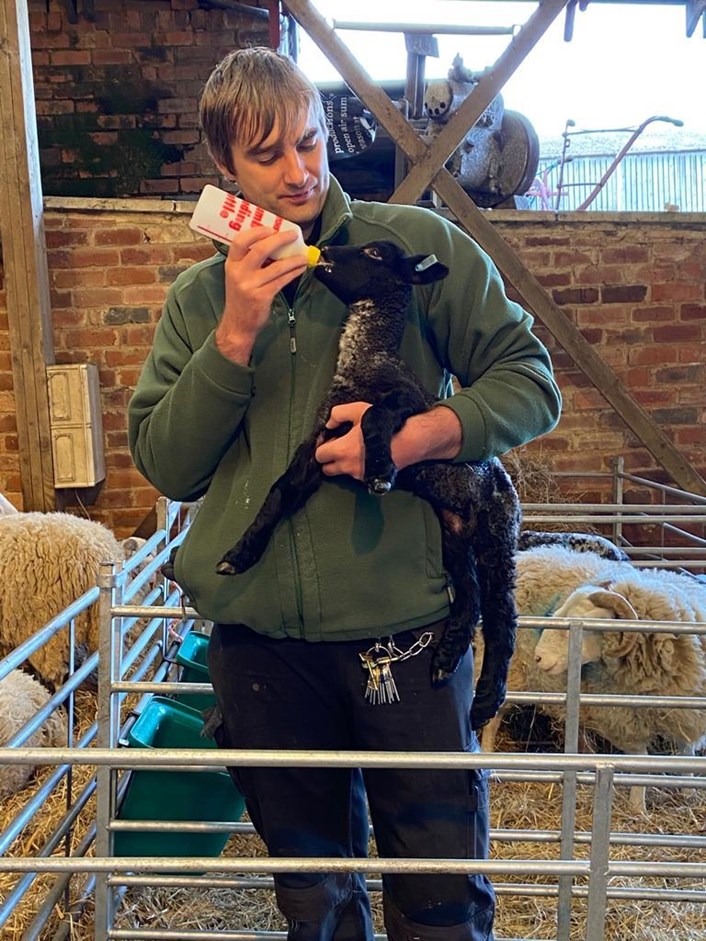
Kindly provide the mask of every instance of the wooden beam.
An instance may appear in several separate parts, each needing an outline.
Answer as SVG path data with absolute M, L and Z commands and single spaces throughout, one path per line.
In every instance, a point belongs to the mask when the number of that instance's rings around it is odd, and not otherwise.
M 632 397 L 626 387 L 566 316 L 460 186 L 443 166 L 428 178 L 434 189 L 454 213 L 459 221 L 493 259 L 509 283 L 513 285 L 525 304 L 542 322 L 660 464 L 681 488 L 706 496 L 706 482 L 658 426 Z M 387 95 L 368 75 L 324 19 L 307 0 L 286 0 L 289 11 L 336 67 L 347 83 L 413 163 L 422 161 L 430 150 L 409 123 L 394 106 Z M 518 53 L 522 58 L 538 40 L 540 26 L 546 31 L 551 20 L 534 19 L 533 29 L 527 32 Z M 554 20 L 567 0 L 544 0 L 534 17 L 542 10 Z M 506 80 L 511 63 L 508 59 L 498 71 L 494 69 L 485 77 L 504 75 Z M 392 198 L 392 202 L 402 202 L 405 191 L 402 184 Z M 486 96 L 492 92 L 490 101 L 499 88 L 494 81 L 486 87 Z M 430 170 L 426 165 L 414 187 L 414 191 Z M 448 140 L 455 138 L 458 129 L 453 129 Z
M 623 383 L 573 324 L 569 322 L 564 311 L 553 300 L 448 171 L 443 170 L 436 177 L 433 184 L 435 190 L 471 235 L 493 259 L 499 269 L 521 297 L 524 303 L 542 322 L 644 445 L 681 488 L 702 495 L 706 495 L 706 482 L 656 423 L 633 398 Z
M 54 361 L 48 272 L 47 265 L 27 4 L 21 0 L 0 0 L 0 228 L 5 276 L 14 389 L 16 403 L 22 492 L 25 510 L 50 510 L 56 506 L 50 431 L 46 365 Z

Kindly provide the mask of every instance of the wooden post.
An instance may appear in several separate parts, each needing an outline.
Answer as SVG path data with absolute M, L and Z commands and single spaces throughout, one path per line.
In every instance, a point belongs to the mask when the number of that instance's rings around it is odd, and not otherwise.
M 54 361 L 49 284 L 47 264 L 27 4 L 21 0 L 0 0 L 0 230 L 6 286 L 14 390 L 16 402 L 22 491 L 24 510 L 52 510 L 56 505 L 50 431 L 46 365 Z

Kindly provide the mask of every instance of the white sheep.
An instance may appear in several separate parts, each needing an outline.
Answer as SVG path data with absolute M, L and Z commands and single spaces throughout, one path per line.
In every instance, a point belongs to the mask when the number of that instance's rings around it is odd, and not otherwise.
M 98 522 L 60 512 L 27 512 L 4 517 L 0 523 L 0 657 L 4 656 L 32 635 L 88 590 L 96 585 L 100 562 L 124 562 L 135 537 L 121 543 L 108 528 Z M 68 629 L 63 629 L 28 658 L 31 666 L 48 686 L 56 688 L 64 679 L 69 664 Z M 91 652 L 97 650 L 99 625 L 97 605 L 92 605 L 75 618 L 75 643 L 77 650 Z
M 12 671 L 0 681 L 0 746 L 4 746 L 49 700 L 51 693 L 34 678 L 21 670 L 17 669 Z M 57 709 L 49 715 L 42 725 L 23 743 L 23 747 L 59 747 L 66 744 L 67 729 L 65 712 L 61 709 Z M 31 765 L 0 765 L 0 801 L 20 791 L 28 782 L 35 770 Z
M 664 570 L 646 569 L 555 546 L 517 553 L 517 612 L 523 616 L 594 617 L 704 622 L 706 618 L 706 586 L 696 578 Z M 581 692 L 601 694 L 703 695 L 706 691 L 706 639 L 703 635 L 625 632 L 583 631 Z M 692 754 L 706 743 L 706 709 L 659 709 L 622 706 L 605 707 L 586 704 L 581 707 L 581 724 L 629 754 L 646 754 L 649 747 L 665 741 L 682 754 Z M 535 631 L 524 628 L 517 633 L 517 645 L 508 676 L 509 692 L 566 693 L 568 630 Z M 483 729 L 482 742 L 485 751 L 492 751 L 500 721 L 499 715 Z M 635 810 L 644 811 L 644 788 L 635 785 L 630 792 L 630 804 Z M 563 707 L 541 704 L 538 709 L 558 719 L 563 718 Z
M 674 634 L 653 631 L 595 631 L 585 626 L 582 633 L 582 691 L 606 694 L 706 697 L 706 635 Z M 585 585 L 574 591 L 554 613 L 555 617 L 592 618 L 706 623 L 706 588 L 694 579 L 663 570 L 635 570 L 632 574 L 608 583 Z M 665 741 L 679 754 L 694 754 L 706 744 L 706 708 L 641 708 L 626 706 L 587 706 L 581 708 L 581 721 L 619 749 L 629 754 L 646 754 L 655 743 Z M 544 629 L 534 652 L 536 666 L 545 672 L 550 685 L 566 676 L 569 633 L 565 630 Z M 629 801 L 635 810 L 645 811 L 644 787 L 633 786 Z
M 617 562 L 590 551 L 576 551 L 560 544 L 556 545 L 541 545 L 516 553 L 516 581 L 514 595 L 518 616 L 549 617 L 575 589 L 587 581 L 611 577 L 632 568 L 628 562 Z M 523 628 L 517 631 L 516 648 L 510 664 L 507 687 L 509 692 L 566 692 L 566 677 L 555 678 L 539 668 L 535 660 L 535 649 L 540 632 Z M 482 732 L 482 746 L 485 751 L 493 751 L 497 734 L 502 718 L 508 707 L 504 706 L 498 714 L 485 725 Z M 538 708 L 556 718 L 562 718 L 561 708 L 543 704 Z M 482 661 L 482 640 L 478 640 L 476 647 L 476 671 Z
M 706 623 L 706 587 L 689 577 L 664 570 L 633 569 L 633 572 L 618 579 L 579 586 L 554 612 L 553 617 L 592 619 L 590 618 L 689 622 Z M 567 671 L 569 631 L 552 629 L 544 629 L 535 650 L 535 661 L 544 671 L 554 675 Z M 603 655 L 606 638 L 613 633 L 585 629 L 582 635 L 582 664 L 598 662 Z M 632 646 L 640 636 L 658 639 L 673 635 L 622 632 L 621 648 Z M 706 644 L 705 635 L 689 635 L 702 647 Z

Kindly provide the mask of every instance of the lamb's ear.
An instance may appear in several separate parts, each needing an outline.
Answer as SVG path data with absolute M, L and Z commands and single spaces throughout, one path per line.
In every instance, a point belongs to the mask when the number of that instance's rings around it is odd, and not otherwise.
M 589 594 L 589 600 L 598 607 L 606 609 L 613 612 L 616 618 L 630 620 L 639 620 L 639 616 L 628 600 L 621 594 L 615 591 L 603 590 L 598 590 Z
M 406 279 L 408 283 L 417 284 L 426 284 L 441 280 L 447 276 L 449 272 L 448 267 L 439 261 L 434 254 L 428 255 L 419 255 L 411 256 L 404 260 L 406 272 Z

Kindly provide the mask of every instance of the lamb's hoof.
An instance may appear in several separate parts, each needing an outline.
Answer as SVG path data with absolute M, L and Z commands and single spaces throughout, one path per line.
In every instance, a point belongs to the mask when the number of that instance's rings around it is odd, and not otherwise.
M 388 493 L 392 488 L 392 483 L 390 480 L 383 478 L 372 478 L 368 485 L 370 492 L 377 495 L 382 495 Z
M 232 576 L 238 574 L 238 570 L 229 562 L 225 560 L 221 560 L 218 564 L 216 568 L 216 573 L 220 575 Z
M 485 704 L 476 704 L 475 698 L 472 706 L 470 715 L 471 721 L 471 727 L 473 731 L 479 731 L 497 714 L 498 708 L 489 707 Z
M 504 703 L 506 690 L 504 686 L 500 689 L 493 689 L 490 695 L 482 693 L 479 697 L 477 690 L 474 697 L 471 709 L 471 728 L 476 731 L 483 727 L 486 723 L 496 716 Z

